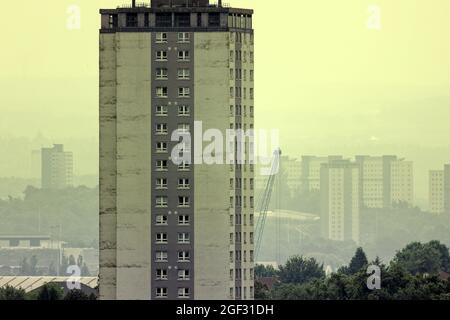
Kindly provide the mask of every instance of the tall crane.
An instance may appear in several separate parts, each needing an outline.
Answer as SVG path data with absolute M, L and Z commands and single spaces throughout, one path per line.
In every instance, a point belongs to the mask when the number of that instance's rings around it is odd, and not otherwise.
M 270 172 L 269 172 L 267 181 L 266 186 L 259 200 L 258 204 L 259 214 L 255 228 L 256 241 L 255 244 L 255 260 L 258 258 L 262 241 L 267 214 L 272 194 L 274 183 L 277 175 L 279 171 L 281 150 L 278 149 L 274 151 L 272 159 Z

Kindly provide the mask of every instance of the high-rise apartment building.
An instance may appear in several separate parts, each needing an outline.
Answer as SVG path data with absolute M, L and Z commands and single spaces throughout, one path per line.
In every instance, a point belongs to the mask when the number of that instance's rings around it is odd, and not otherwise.
M 389 207 L 396 203 L 403 202 L 412 205 L 414 200 L 413 175 L 413 162 L 387 155 L 378 157 L 370 156 L 356 156 L 355 159 L 360 167 L 361 190 L 362 204 L 368 208 L 384 208 Z
M 347 241 L 352 240 L 359 244 L 360 238 L 360 188 L 359 165 L 348 160 L 335 160 L 321 165 L 320 175 L 321 177 L 321 188 L 320 192 L 321 196 L 321 216 L 322 236 L 327 239 L 339 241 Z
M 254 256 L 253 247 L 254 167 L 247 160 L 242 164 L 208 164 L 195 162 L 197 149 L 210 144 L 202 141 L 203 133 L 193 129 L 201 122 L 203 130 L 216 129 L 224 134 L 227 129 L 253 129 L 254 103 L 254 42 L 252 24 L 253 10 L 232 8 L 209 4 L 209 0 L 153 0 L 150 6 L 142 5 L 101 10 L 100 55 L 100 298 L 105 299 L 252 299 L 254 294 L 253 275 Z M 190 133 L 192 142 L 200 140 L 188 162 L 177 163 L 170 152 L 177 143 L 171 135 L 175 130 Z M 250 158 L 247 146 L 244 153 Z M 223 153 L 216 149 L 216 156 Z
M 321 165 L 328 163 L 335 160 L 342 160 L 344 157 L 337 155 L 335 156 L 328 156 L 324 157 L 312 156 L 302 156 L 301 169 L 301 187 L 303 192 L 312 191 L 320 191 L 321 171 Z
M 429 173 L 429 209 L 431 213 L 435 214 L 450 213 L 450 165 L 445 165 L 443 170 L 431 170 Z
M 51 148 L 41 148 L 41 187 L 44 189 L 61 189 L 69 187 L 73 185 L 73 156 L 72 152 L 64 151 L 64 146 L 61 144 L 56 144 Z

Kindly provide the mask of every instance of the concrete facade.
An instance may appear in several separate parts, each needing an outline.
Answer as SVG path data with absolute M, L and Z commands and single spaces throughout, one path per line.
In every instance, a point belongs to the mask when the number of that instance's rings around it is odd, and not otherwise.
M 173 161 L 172 149 L 179 143 L 170 137 L 175 130 L 183 130 L 190 133 L 191 141 L 200 141 L 200 152 L 212 142 L 202 142 L 204 131 L 211 128 L 219 130 L 225 136 L 227 128 L 253 128 L 253 31 L 251 27 L 251 10 L 216 7 L 160 7 L 156 6 L 101 10 L 102 24 L 100 37 L 100 299 L 253 299 L 253 166 L 248 161 L 242 165 L 195 163 L 181 166 Z M 194 123 L 202 121 L 203 132 L 195 132 Z M 196 145 L 188 153 L 194 161 Z M 245 78 L 236 79 L 234 74 L 245 74 Z M 250 157 L 248 143 L 244 153 Z

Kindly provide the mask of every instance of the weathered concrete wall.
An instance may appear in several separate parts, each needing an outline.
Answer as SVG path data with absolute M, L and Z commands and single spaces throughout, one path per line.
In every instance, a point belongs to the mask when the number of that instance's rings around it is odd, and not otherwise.
M 195 166 L 195 285 L 195 299 L 229 299 L 229 170 L 227 165 L 210 165 L 204 164 Z M 195 33 L 195 121 L 203 121 L 203 131 L 211 128 L 220 129 L 224 134 L 229 125 L 229 33 Z M 210 143 L 203 143 L 204 147 Z

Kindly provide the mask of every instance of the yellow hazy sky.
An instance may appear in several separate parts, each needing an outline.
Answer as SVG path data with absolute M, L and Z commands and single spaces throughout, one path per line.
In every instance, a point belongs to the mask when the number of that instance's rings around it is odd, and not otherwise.
M 256 98 L 257 126 L 264 128 L 280 128 L 283 147 L 287 153 L 297 156 L 306 153 L 368 153 L 372 151 L 410 155 L 420 154 L 420 148 L 439 148 L 440 158 L 430 157 L 430 167 L 435 167 L 450 157 L 449 143 L 450 91 L 450 0 L 295 0 L 273 1 L 231 0 L 231 6 L 253 8 L 255 12 Z M 23 2 L 3 1 L 0 23 L 0 36 L 2 43 L 0 53 L 0 111 L 0 136 L 33 136 L 40 131 L 52 139 L 97 137 L 98 123 L 98 46 L 99 8 L 114 7 L 132 0 L 48 0 L 30 1 Z M 67 10 L 70 5 L 78 5 L 81 10 L 81 30 L 67 30 L 66 25 L 68 17 Z M 369 5 L 378 5 L 381 10 L 381 30 L 374 30 L 367 27 Z

